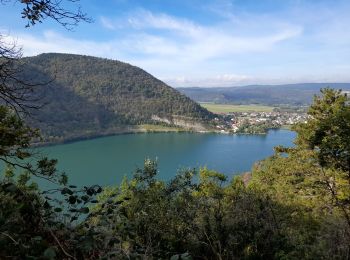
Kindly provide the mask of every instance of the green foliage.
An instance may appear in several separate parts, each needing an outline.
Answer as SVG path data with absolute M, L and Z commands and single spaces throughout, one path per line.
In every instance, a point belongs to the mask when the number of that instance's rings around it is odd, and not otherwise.
M 41 205 L 40 197 L 35 191 L 25 188 L 24 190 L 12 182 L 1 182 L 0 187 L 0 258 L 4 258 L 13 257 L 22 258 L 28 255 L 41 255 L 46 248 L 45 242 L 43 240 L 48 237 L 44 227 L 42 219 L 45 214 L 45 210 Z
M 93 244 L 94 250 L 101 252 L 100 256 L 120 258 L 163 258 L 180 259 L 180 256 L 189 259 L 197 258 L 218 259 L 251 258 L 264 258 L 269 259 L 287 255 L 296 249 L 288 241 L 279 219 L 276 219 L 274 211 L 285 208 L 273 202 L 266 196 L 246 188 L 239 177 L 235 178 L 231 183 L 227 183 L 225 175 L 206 169 L 201 169 L 199 182 L 193 181 L 197 171 L 191 170 L 185 170 L 179 173 L 174 179 L 167 183 L 155 179 L 156 163 L 146 159 L 144 168 L 138 171 L 133 179 L 129 181 L 125 179 L 119 188 L 106 189 L 99 198 L 99 202 L 94 209 L 91 216 L 87 221 L 96 231 Z
M 97 202 L 94 197 L 103 190 L 99 186 L 85 187 L 79 190 L 74 186 L 68 186 L 66 175 L 57 171 L 56 166 L 57 160 L 45 158 L 37 158 L 30 149 L 32 139 L 38 137 L 38 132 L 28 127 L 18 115 L 14 113 L 8 108 L 0 105 L 0 160 L 8 164 L 3 177 L 0 181 L 0 258 L 12 258 L 16 259 L 35 258 L 53 259 L 67 257 L 73 258 L 68 252 L 78 244 L 78 239 L 83 240 L 78 232 L 70 236 L 71 225 L 75 223 L 85 215 L 89 213 L 89 204 Z M 36 183 L 30 182 L 32 175 L 55 184 L 55 189 L 40 192 Z M 60 241 L 68 241 L 70 245 L 62 245 Z
M 317 150 L 317 155 L 320 165 L 324 167 L 334 167 L 345 172 L 348 172 L 350 179 L 350 109 L 349 100 L 347 96 L 338 91 L 327 88 L 322 90 L 321 89 L 322 97 L 316 96 L 313 103 L 310 108 L 308 113 L 312 118 L 305 124 L 300 125 L 295 129 L 299 133 L 297 141 L 297 144 L 301 146 L 304 145 L 314 150 Z
M 309 258 L 315 255 L 326 258 L 345 259 L 349 258 L 350 240 L 350 177 L 348 165 L 349 155 L 349 131 L 350 127 L 349 113 L 350 109 L 347 97 L 339 91 L 328 89 L 323 89 L 320 97 L 316 97 L 308 112 L 311 118 L 308 122 L 295 127 L 297 135 L 294 148 L 277 147 L 275 155 L 257 164 L 253 172 L 253 178 L 250 186 L 267 194 L 274 200 L 295 208 L 291 216 L 298 228 L 299 233 L 298 237 L 293 231 L 292 238 L 300 240 L 299 250 L 309 254 Z M 333 243 L 336 238 L 338 243 Z
M 13 179 L 14 175 L 9 168 L 4 179 L 0 181 L 0 258 L 24 259 L 29 258 L 60 259 L 84 254 L 84 250 L 78 250 L 80 243 L 85 243 L 89 238 L 88 234 L 81 231 L 82 227 L 76 224 L 81 223 L 82 219 L 90 212 L 89 205 L 97 203 L 95 196 L 103 191 L 98 185 L 87 187 L 78 190 L 76 186 L 64 186 L 42 192 L 33 183 L 29 184 L 30 177 L 30 173 L 25 173 L 18 176 L 17 180 Z M 87 224 L 83 228 L 88 229 Z
M 272 125 L 274 124 L 264 122 L 257 124 L 255 124 L 253 125 L 248 122 L 244 122 L 239 128 L 236 133 L 249 134 L 265 134 L 267 133 L 269 129 L 276 128 L 277 126 Z
M 57 172 L 56 167 L 57 160 L 45 158 L 38 158 L 34 164 L 28 162 L 28 158 L 33 157 L 33 153 L 30 149 L 30 145 L 35 138 L 39 138 L 38 130 L 31 128 L 14 112 L 7 107 L 0 105 L 0 160 L 6 163 L 9 167 L 6 172 L 6 176 L 12 172 L 11 167 L 17 167 L 26 170 L 30 174 L 56 182 L 63 184 L 67 182 L 66 174 Z
M 0 106 L 0 157 L 4 158 L 4 160 L 12 158 L 24 159 L 29 157 L 30 155 L 25 149 L 29 148 L 30 143 L 33 138 L 38 137 L 38 132 L 26 126 L 24 122 L 13 112 L 8 108 L 4 106 Z
M 25 65 L 21 77 L 25 79 L 30 79 L 36 82 L 50 82 L 50 84 L 38 88 L 35 95 L 45 98 L 41 101 L 46 104 L 39 111 L 33 111 L 36 120 L 28 119 L 31 125 L 41 129 L 46 141 L 58 141 L 128 131 L 130 125 L 153 124 L 159 124 L 161 119 L 169 125 L 174 125 L 178 119 L 190 122 L 198 122 L 204 124 L 213 119 L 214 115 L 176 90 L 168 86 L 141 69 L 122 62 L 86 56 L 65 54 L 43 54 L 33 57 L 21 59 Z

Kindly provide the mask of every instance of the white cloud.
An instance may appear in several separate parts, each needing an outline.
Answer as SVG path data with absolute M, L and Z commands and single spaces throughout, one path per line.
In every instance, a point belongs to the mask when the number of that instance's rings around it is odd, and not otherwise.
M 114 23 L 109 19 L 103 16 L 100 19 L 102 26 L 108 29 L 112 30 L 116 29 L 116 27 Z
M 103 16 L 100 17 L 100 21 L 103 27 L 110 30 L 115 30 L 125 28 L 131 28 L 137 30 L 151 29 L 168 30 L 187 33 L 192 32 L 194 33 L 201 28 L 200 26 L 187 19 L 173 17 L 163 13 L 155 14 L 149 11 L 145 10 L 139 10 L 125 16 L 117 19 L 110 18 Z
M 118 48 L 114 48 L 113 42 L 99 42 L 83 40 L 79 40 L 66 37 L 52 31 L 46 31 L 41 35 L 34 36 L 26 33 L 20 33 L 16 34 L 15 33 L 16 37 L 10 36 L 6 36 L 5 39 L 8 42 L 15 41 L 17 45 L 22 47 L 24 56 L 30 56 L 37 55 L 41 53 L 53 52 L 64 53 L 82 54 L 95 56 L 102 57 L 117 58 L 118 54 Z M 112 57 L 111 57 L 111 53 L 113 53 Z
M 303 32 L 302 26 L 283 23 L 278 26 L 270 24 L 266 19 L 264 27 L 260 20 L 254 31 L 247 34 L 243 20 L 227 23 L 220 23 L 215 25 L 207 26 L 196 24 L 188 19 L 173 17 L 166 14 L 156 14 L 143 10 L 132 13 L 128 17 L 114 21 L 105 17 L 101 18 L 103 25 L 107 28 L 129 27 L 136 30 L 134 39 L 138 38 L 136 48 L 140 50 L 145 50 L 147 54 L 159 55 L 159 50 L 161 55 L 175 55 L 183 60 L 194 59 L 199 61 L 217 57 L 226 56 L 230 54 L 249 52 L 262 52 L 270 50 L 275 44 L 298 36 Z M 170 46 L 169 53 L 163 51 L 165 46 Z M 149 32 L 149 30 L 160 30 L 160 32 Z M 251 22 L 249 22 L 248 26 L 251 31 Z M 163 29 L 167 33 L 162 33 Z M 175 54 L 174 50 L 178 51 Z
M 258 77 L 243 75 L 228 74 L 220 75 L 208 78 L 188 78 L 184 76 L 173 78 L 160 78 L 165 82 L 171 86 L 176 88 L 187 87 L 231 87 L 251 85 L 273 85 L 282 84 L 305 83 L 327 83 L 346 82 L 350 82 L 350 76 L 345 76 L 345 74 L 339 73 L 340 74 L 334 73 L 336 74 L 331 73 L 323 77 L 317 74 L 298 75 L 292 77 L 286 76 L 278 77 L 274 77 L 262 76 Z
M 171 59 L 174 63 L 179 62 L 188 62 L 195 63 L 204 62 L 209 59 L 225 57 L 231 55 L 252 52 L 264 52 L 268 51 L 275 45 L 281 42 L 297 36 L 303 31 L 300 27 L 288 25 L 276 32 L 260 36 L 245 36 L 235 35 L 230 29 L 219 26 L 202 26 L 196 25 L 192 22 L 184 19 L 179 19 L 163 14 L 156 15 L 149 12 L 142 11 L 129 18 L 128 23 L 134 28 L 139 28 L 127 34 L 121 39 L 115 39 L 105 42 L 78 40 L 71 39 L 58 34 L 52 31 L 46 31 L 40 36 L 35 37 L 28 34 L 20 34 L 17 36 L 20 44 L 24 45 L 24 53 L 27 55 L 32 55 L 44 52 L 64 52 L 95 55 L 99 56 L 116 57 L 127 57 L 150 56 L 162 59 Z M 104 27 L 111 29 L 117 29 L 118 24 L 114 24 L 111 20 L 101 16 L 101 22 Z M 157 34 L 142 30 L 142 28 L 162 29 L 170 31 L 171 35 Z
M 205 78 L 187 78 L 184 76 L 173 78 L 160 78 L 165 82 L 171 86 L 176 87 L 195 87 L 193 86 L 202 87 L 225 87 L 243 85 L 249 84 L 249 82 L 254 82 L 258 80 L 250 76 L 245 75 L 229 74 L 218 75 L 213 77 Z
M 159 14 L 154 14 L 148 11 L 142 10 L 131 15 L 128 19 L 128 24 L 137 29 L 142 29 L 151 28 L 156 29 L 173 30 L 186 33 L 193 32 L 200 30 L 200 26 L 194 24 L 193 22 L 186 19 L 178 18 L 173 17 L 163 13 Z
M 145 10 L 135 11 L 117 19 L 101 16 L 99 24 L 109 31 L 110 36 L 108 40 L 101 40 L 97 38 L 93 40 L 74 39 L 52 31 L 46 31 L 35 36 L 27 33 L 15 33 L 18 44 L 23 45 L 24 54 L 28 56 L 46 52 L 59 52 L 83 54 L 122 60 L 141 67 L 152 74 L 163 79 L 173 86 L 226 86 L 265 83 L 283 83 L 309 81 L 349 81 L 348 73 L 350 56 L 350 38 L 346 26 L 350 21 L 346 8 L 340 12 L 331 11 L 318 8 L 311 10 L 294 10 L 272 15 L 265 14 L 233 13 L 234 6 L 224 6 L 221 10 L 220 19 L 209 24 L 200 24 L 186 18 L 176 17 L 163 13 L 155 13 Z

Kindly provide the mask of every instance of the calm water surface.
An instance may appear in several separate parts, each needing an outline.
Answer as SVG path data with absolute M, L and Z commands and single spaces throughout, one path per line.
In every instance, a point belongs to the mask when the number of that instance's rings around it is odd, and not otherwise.
M 167 180 L 176 174 L 177 169 L 184 168 L 206 166 L 231 176 L 251 169 L 253 163 L 266 157 L 273 153 L 273 147 L 278 145 L 291 146 L 296 133 L 285 130 L 272 130 L 266 135 L 231 135 L 184 133 L 155 133 L 120 135 L 42 148 L 39 148 L 43 154 L 59 160 L 58 168 L 68 174 L 71 183 L 82 185 L 98 184 L 103 185 L 111 185 L 120 183 L 124 175 L 131 176 L 133 171 L 138 167 L 142 167 L 145 158 L 158 159 L 159 169 L 159 178 Z

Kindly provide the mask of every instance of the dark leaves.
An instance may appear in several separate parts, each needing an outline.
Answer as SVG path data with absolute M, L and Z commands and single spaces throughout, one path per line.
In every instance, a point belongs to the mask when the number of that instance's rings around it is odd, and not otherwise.
M 65 189 L 64 187 L 61 191 L 62 196 L 63 195 L 67 194 L 72 195 L 74 192 L 72 190 L 65 187 Z
M 70 204 L 75 204 L 77 200 L 75 196 L 69 196 L 68 201 Z

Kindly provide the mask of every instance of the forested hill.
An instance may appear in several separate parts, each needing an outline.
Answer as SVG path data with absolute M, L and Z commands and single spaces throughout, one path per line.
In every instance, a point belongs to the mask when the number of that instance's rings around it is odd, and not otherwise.
M 198 87 L 182 88 L 178 88 L 178 90 L 194 100 L 198 102 L 232 103 L 239 104 L 250 104 L 279 105 L 310 105 L 315 94 L 319 94 L 320 89 L 328 86 L 335 89 L 350 90 L 350 83 L 302 83 L 298 84 L 272 85 L 255 85 L 236 87 L 224 87 L 204 88 Z
M 50 53 L 31 57 L 23 58 L 25 65 L 21 76 L 29 82 L 42 83 L 50 83 L 36 87 L 36 94 L 42 97 L 41 102 L 47 104 L 40 109 L 34 112 L 34 117 L 29 120 L 31 124 L 41 129 L 45 138 L 50 137 L 51 140 L 63 140 L 117 132 L 129 126 L 147 123 L 155 123 L 164 122 L 168 124 L 201 126 L 213 118 L 212 114 L 192 100 L 141 69 L 123 62 L 87 56 Z

